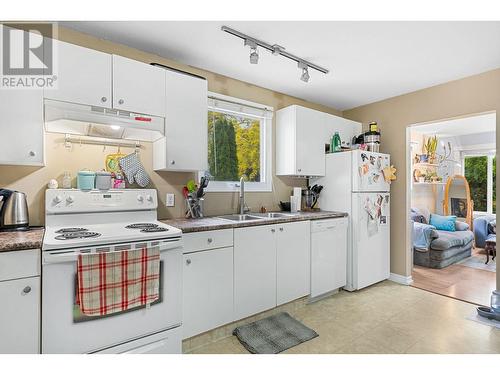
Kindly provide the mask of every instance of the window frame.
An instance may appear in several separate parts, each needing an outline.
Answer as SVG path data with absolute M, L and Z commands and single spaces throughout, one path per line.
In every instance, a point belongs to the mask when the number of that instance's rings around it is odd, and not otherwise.
M 475 215 L 479 215 L 494 214 L 493 211 L 493 159 L 496 155 L 496 153 L 493 149 L 492 151 L 486 150 L 479 150 L 475 151 L 461 151 L 462 169 L 462 175 L 465 176 L 465 157 L 486 157 L 487 159 L 487 211 L 480 211 L 474 210 L 473 213 Z
M 260 120 L 260 158 L 261 178 L 261 182 L 245 182 L 245 192 L 273 192 L 272 153 L 272 125 L 273 121 L 272 116 L 260 116 L 242 111 L 240 112 L 217 106 L 208 105 L 207 112 L 217 112 L 251 118 Z M 224 95 L 209 92 L 209 97 L 217 99 L 222 103 L 227 102 L 240 105 L 243 109 L 246 106 L 272 112 L 275 110 L 271 107 Z M 207 192 L 238 192 L 240 187 L 239 181 L 214 181 L 212 179 L 205 190 Z M 206 175 L 206 171 L 199 171 L 199 177 Z

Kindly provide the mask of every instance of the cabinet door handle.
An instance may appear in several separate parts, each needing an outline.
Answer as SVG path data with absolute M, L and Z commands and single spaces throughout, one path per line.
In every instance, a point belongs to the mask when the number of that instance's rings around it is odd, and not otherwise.
M 118 104 L 121 104 L 119 105 L 124 104 L 124 100 L 123 99 L 119 99 Z
M 298 172 L 301 172 L 301 169 L 299 167 Z
M 171 160 L 170 164 L 173 165 L 175 165 L 175 160 Z
M 280 227 L 279 229 L 282 233 L 284 229 L 283 228 L 283 227 Z
M 192 263 L 191 259 L 186 259 L 186 265 L 190 265 Z
M 212 243 L 213 241 L 213 239 L 212 238 L 208 238 L 207 241 L 208 243 Z
M 32 157 L 36 156 L 36 152 L 32 151 L 31 152 L 30 150 L 29 155 Z
M 107 101 L 107 98 L 103 96 L 101 99 L 101 103 L 102 101 L 103 103 Z
M 274 233 L 275 233 L 275 229 L 271 229 L 271 232 Z
M 30 286 L 27 286 L 23 289 L 22 294 L 24 295 L 30 293 L 32 289 Z

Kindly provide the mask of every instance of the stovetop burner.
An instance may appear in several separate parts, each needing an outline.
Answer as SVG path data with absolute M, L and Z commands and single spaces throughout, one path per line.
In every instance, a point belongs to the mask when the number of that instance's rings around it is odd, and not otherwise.
M 168 231 L 168 229 L 167 228 L 157 227 L 152 227 L 148 228 L 145 228 L 139 231 L 145 233 L 163 232 Z
M 157 228 L 158 226 L 157 224 L 151 223 L 134 223 L 136 224 L 131 224 L 126 226 L 125 228 L 130 229 L 150 229 Z
M 82 231 L 78 232 L 74 232 L 64 233 L 55 237 L 55 239 L 60 240 L 68 240 L 75 239 L 88 238 L 97 237 L 101 235 L 100 233 L 94 232 L 85 231 Z
M 67 228 L 62 228 L 56 231 L 55 233 L 68 233 L 81 232 L 85 232 L 89 230 L 85 228 L 75 227 L 69 227 Z

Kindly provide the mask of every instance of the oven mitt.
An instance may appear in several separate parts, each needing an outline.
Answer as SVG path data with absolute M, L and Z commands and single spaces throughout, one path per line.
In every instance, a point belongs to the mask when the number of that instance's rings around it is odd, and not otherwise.
M 123 172 L 130 184 L 132 184 L 135 182 L 141 187 L 145 187 L 150 183 L 150 179 L 138 157 L 136 153 L 132 153 L 120 159 L 119 162 L 121 168 Z

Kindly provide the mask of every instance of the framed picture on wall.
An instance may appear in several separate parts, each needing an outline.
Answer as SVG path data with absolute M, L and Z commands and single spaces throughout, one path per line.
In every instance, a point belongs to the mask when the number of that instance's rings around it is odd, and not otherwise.
M 467 217 L 467 199 L 463 198 L 450 198 L 451 202 L 451 215 L 457 216 L 462 218 Z

